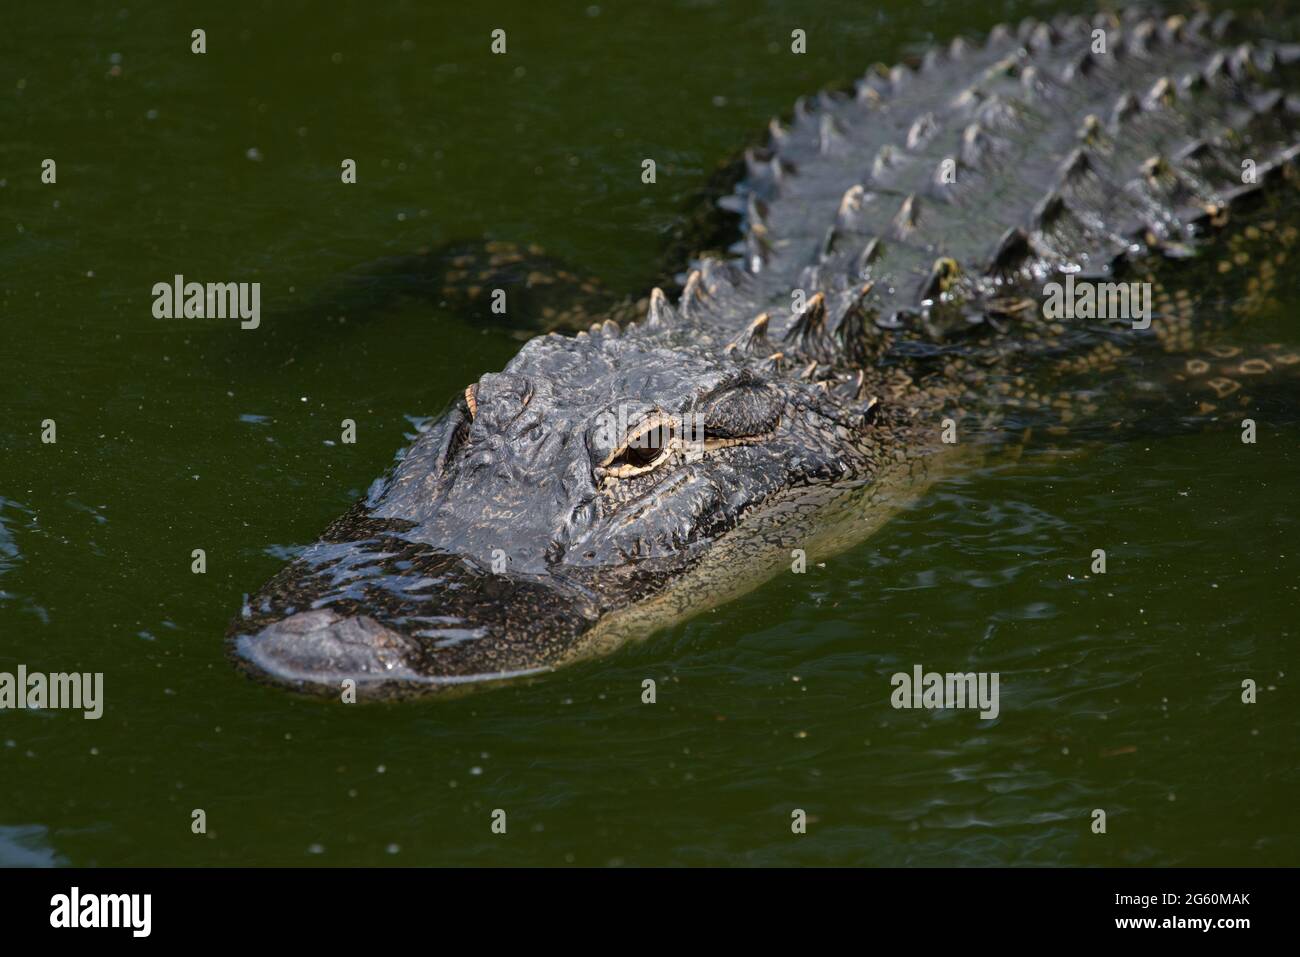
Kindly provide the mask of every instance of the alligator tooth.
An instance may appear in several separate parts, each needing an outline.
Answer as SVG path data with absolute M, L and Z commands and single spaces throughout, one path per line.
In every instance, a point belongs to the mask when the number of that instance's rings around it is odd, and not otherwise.
M 896 92 L 907 88 L 911 84 L 912 76 L 912 71 L 900 63 L 889 70 L 889 79 L 893 89 Z
M 724 352 L 729 353 L 739 351 L 744 354 L 750 354 L 756 351 L 758 347 L 766 341 L 770 318 L 769 314 L 765 312 L 758 316 L 725 347 Z
M 1161 25 L 1162 38 L 1168 41 L 1181 41 L 1185 39 L 1185 32 L 1188 22 L 1186 17 L 1180 14 L 1176 14 L 1167 17 Z
M 1012 33 L 1008 25 L 1004 23 L 1000 23 L 992 27 L 988 35 L 987 47 L 999 46 L 1011 41 L 1012 37 Z
M 801 96 L 795 101 L 793 113 L 796 123 L 800 123 L 808 121 L 813 115 L 813 110 L 806 96 Z
M 919 218 L 920 206 L 915 193 L 908 195 L 893 220 L 892 224 L 895 234 L 901 237 L 906 237 L 916 230 Z
M 948 53 L 951 60 L 962 60 L 970 53 L 970 44 L 963 38 L 959 36 L 952 40 L 949 46 Z
M 771 354 L 765 358 L 760 362 L 760 366 L 775 372 L 780 371 L 784 368 L 785 362 L 785 357 L 784 353 L 779 351 Z
M 1035 31 L 1039 25 L 1039 21 L 1035 18 L 1031 17 L 1027 17 L 1018 24 L 1016 30 L 1016 37 L 1022 44 L 1027 44 Z
M 769 122 L 769 131 L 770 141 L 777 147 L 781 146 L 787 139 L 787 132 L 782 126 L 778 118 L 774 117 Z
M 819 364 L 816 360 L 812 360 L 802 369 L 798 377 L 805 380 L 812 379 L 816 372 Z
M 471 418 L 476 417 L 477 411 L 477 382 L 468 386 L 464 391 L 464 396 Z
M 921 68 L 921 72 L 930 72 L 939 67 L 943 61 L 943 55 L 940 49 L 936 47 L 932 47 L 927 50 L 922 59 Z
M 1192 92 L 1198 92 L 1206 88 L 1208 84 L 1205 76 L 1201 73 L 1193 71 L 1185 74 L 1179 82 L 1179 84 L 1185 91 Z
M 937 124 L 933 113 L 927 112 L 918 118 L 909 129 L 906 139 L 906 145 L 909 150 L 915 151 L 931 138 L 937 129 Z
M 607 319 L 600 325 L 600 331 L 608 338 L 618 338 L 621 332 L 620 327 L 617 322 L 611 319 Z

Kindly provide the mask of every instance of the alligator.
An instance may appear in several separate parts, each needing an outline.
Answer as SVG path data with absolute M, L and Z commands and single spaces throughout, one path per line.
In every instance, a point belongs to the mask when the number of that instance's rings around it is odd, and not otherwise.
M 551 332 L 530 338 L 504 369 L 474 381 L 345 515 L 246 602 L 226 635 L 231 658 L 256 678 L 303 692 L 396 698 L 495 685 L 597 655 L 732 599 L 791 567 L 793 554 L 828 555 L 863 540 L 950 469 L 1031 436 L 1102 436 L 1138 424 L 1234 421 L 1294 381 L 1300 358 L 1280 343 L 1241 348 L 1224 340 L 1235 322 L 1269 302 L 1298 231 L 1282 217 L 1296 195 L 1300 105 L 1293 72 L 1300 46 L 1260 37 L 1230 14 L 1173 15 L 1140 11 L 997 26 L 980 42 L 961 38 L 892 69 L 877 65 L 851 87 L 798 100 L 789 121 L 772 120 L 764 145 L 747 150 L 735 188 L 716 203 L 738 225 L 733 246 L 693 259 L 673 299 L 656 287 L 632 322 L 600 321 L 573 335 Z M 1153 303 L 1143 322 L 1127 316 L 1065 319 L 1044 308 L 1048 286 L 1065 279 L 1078 284 L 1142 283 Z M 1206 277 L 1196 294 L 1167 280 L 1192 264 Z

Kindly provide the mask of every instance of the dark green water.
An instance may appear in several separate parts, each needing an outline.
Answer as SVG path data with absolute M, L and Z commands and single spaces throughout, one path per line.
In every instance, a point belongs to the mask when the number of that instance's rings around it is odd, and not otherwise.
M 1253 447 L 1231 432 L 1117 443 L 965 474 L 942 484 L 863 546 L 612 656 L 524 685 L 451 701 L 360 708 L 306 701 L 249 683 L 224 660 L 221 635 L 242 599 L 363 492 L 425 417 L 518 348 L 509 330 L 412 302 L 359 318 L 317 307 L 351 267 L 447 241 L 487 237 L 536 243 L 624 292 L 645 292 L 689 197 L 796 98 L 925 42 L 1065 5 L 1010 3 L 981 7 L 947 1 L 927 4 L 536 4 L 275 4 L 23 6 L 7 13 L 0 51 L 0 671 L 103 671 L 107 708 L 98 722 L 68 711 L 0 712 L 0 863 L 145 864 L 1295 864 L 1300 857 L 1297 793 L 1297 425 L 1265 422 Z M 262 327 L 152 319 L 151 286 L 174 276 L 262 282 Z M 1001 717 L 890 709 L 890 675 L 918 663 L 937 671 L 1000 671 Z M 1294 340 L 1295 281 L 1251 335 Z M 490 30 L 508 30 L 508 55 L 488 55 Z M 336 444 L 342 418 L 357 420 L 358 444 Z M 809 54 L 788 53 L 793 28 L 808 30 Z M 1088 574 L 1093 548 L 1107 549 L 1108 575 Z M 342 158 L 357 160 L 359 183 L 339 183 Z M 208 53 L 189 53 L 192 28 L 207 29 Z M 792 808 L 811 815 L 807 835 L 791 834 Z M 658 184 L 641 184 L 640 161 L 658 160 Z M 644 678 L 659 680 L 658 704 L 640 703 Z M 1259 703 L 1240 703 L 1242 679 L 1259 682 Z M 43 158 L 57 160 L 57 185 L 39 183 Z M 207 550 L 208 574 L 190 574 L 193 548 Z M 1108 834 L 1090 833 L 1092 809 L 1108 811 Z M 508 834 L 489 831 L 494 808 L 508 811 Z M 39 442 L 43 419 L 57 421 L 58 444 Z M 207 812 L 208 834 L 190 833 L 194 808 Z

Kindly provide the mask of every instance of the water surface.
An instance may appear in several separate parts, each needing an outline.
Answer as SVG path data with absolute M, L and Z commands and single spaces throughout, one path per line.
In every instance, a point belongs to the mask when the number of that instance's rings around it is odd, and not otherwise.
M 1014 466 L 993 464 L 943 482 L 867 543 L 645 642 L 532 683 L 451 701 L 354 708 L 301 699 L 248 682 L 224 660 L 221 635 L 242 599 L 359 497 L 424 419 L 519 347 L 513 329 L 416 300 L 351 313 L 330 304 L 357 266 L 458 240 L 533 242 L 619 293 L 645 292 L 693 195 L 797 97 L 940 38 L 1066 5 L 944 3 L 585 4 L 329 4 L 259 3 L 200 6 L 122 2 L 69 11 L 29 4 L 10 12 L 0 49 L 0 525 L 0 670 L 104 671 L 107 708 L 98 722 L 71 712 L 0 712 L 0 864 L 1295 864 L 1296 714 L 1298 426 L 1265 422 L 1255 447 L 1229 433 L 1167 435 L 1068 450 L 1032 449 Z M 150 288 L 174 276 L 262 282 L 263 327 L 152 319 Z M 891 710 L 889 676 L 918 663 L 938 671 L 999 671 L 1001 717 Z M 1295 340 L 1293 279 L 1250 335 Z M 507 56 L 487 54 L 495 27 L 508 30 Z M 791 29 L 808 31 L 809 54 L 788 53 Z M 358 444 L 337 443 L 342 418 L 358 422 Z M 191 29 L 207 29 L 208 54 L 189 53 Z M 342 158 L 357 159 L 359 183 L 339 183 Z M 58 184 L 39 184 L 43 158 L 58 160 Z M 809 834 L 791 834 L 791 809 L 810 814 Z M 1108 574 L 1089 573 L 1092 549 L 1107 549 Z M 1242 679 L 1259 682 L 1259 704 L 1240 703 Z M 642 158 L 658 160 L 658 184 L 641 184 Z M 489 832 L 494 808 L 508 810 L 508 835 Z M 1108 834 L 1090 833 L 1092 809 L 1108 811 Z M 208 574 L 190 574 L 192 549 L 206 549 Z M 57 421 L 58 444 L 39 443 L 42 420 Z M 658 681 L 658 704 L 640 703 L 644 678 Z M 191 834 L 193 809 L 207 812 L 208 834 Z

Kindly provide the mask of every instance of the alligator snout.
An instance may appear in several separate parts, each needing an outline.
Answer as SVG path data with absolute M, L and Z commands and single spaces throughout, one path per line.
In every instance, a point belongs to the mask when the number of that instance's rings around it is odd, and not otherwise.
M 308 550 L 254 596 L 228 633 L 230 651 L 239 664 L 259 679 L 310 693 L 332 696 L 354 689 L 360 697 L 409 696 L 498 681 L 547 670 L 571 654 L 598 615 L 582 589 L 544 576 L 523 578 L 479 568 L 475 563 L 417 542 L 390 538 L 343 544 L 325 542 Z
M 342 686 L 345 679 L 368 682 L 418 679 L 407 663 L 416 651 L 410 639 L 384 626 L 368 615 L 343 615 L 327 608 L 294 613 L 252 634 L 235 637 L 235 651 L 267 676 L 287 683 Z

